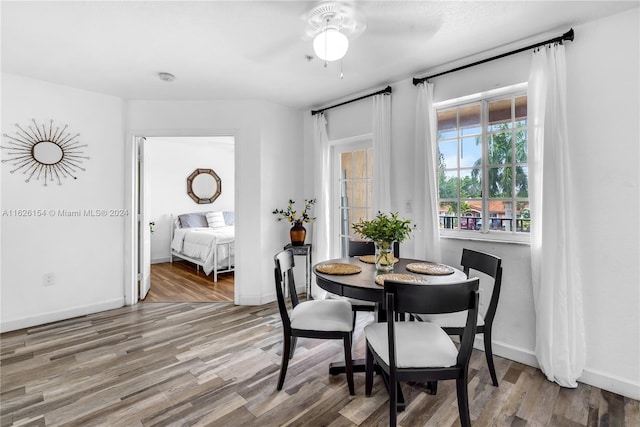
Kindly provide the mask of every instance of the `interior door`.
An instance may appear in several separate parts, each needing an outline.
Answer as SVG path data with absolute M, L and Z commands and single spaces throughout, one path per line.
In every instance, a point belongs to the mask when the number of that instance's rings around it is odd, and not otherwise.
M 139 290 L 139 299 L 141 300 L 145 298 L 151 286 L 150 277 L 150 239 L 151 233 L 148 206 L 148 189 L 145 171 L 146 157 L 146 152 L 145 148 L 146 142 L 146 137 L 137 137 L 139 166 L 138 181 L 139 200 L 138 207 L 138 220 L 139 246 L 138 251 L 139 255 L 138 266 Z

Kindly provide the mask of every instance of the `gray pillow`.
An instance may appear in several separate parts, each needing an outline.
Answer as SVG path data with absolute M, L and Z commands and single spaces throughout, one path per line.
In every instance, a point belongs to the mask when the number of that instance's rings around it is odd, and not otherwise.
M 183 214 L 178 216 L 182 228 L 207 227 L 208 225 L 205 215 L 202 213 L 194 213 L 190 214 Z

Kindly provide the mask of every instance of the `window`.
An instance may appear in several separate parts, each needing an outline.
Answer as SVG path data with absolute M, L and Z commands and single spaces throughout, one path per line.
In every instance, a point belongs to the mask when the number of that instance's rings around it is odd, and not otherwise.
M 334 169 L 337 173 L 337 185 L 334 189 L 334 199 L 338 206 L 339 217 L 335 219 L 334 229 L 339 236 L 341 256 L 347 256 L 348 244 L 349 239 L 355 237 L 352 224 L 363 219 L 372 219 L 373 169 L 373 150 L 370 139 L 366 139 L 353 143 L 334 145 Z
M 488 234 L 495 238 L 517 239 L 519 235 L 526 240 L 530 227 L 530 218 L 528 193 L 527 142 L 527 102 L 526 87 L 508 92 L 502 91 L 482 97 L 478 96 L 436 105 L 438 121 L 437 141 L 438 150 L 439 210 L 440 227 L 442 235 Z

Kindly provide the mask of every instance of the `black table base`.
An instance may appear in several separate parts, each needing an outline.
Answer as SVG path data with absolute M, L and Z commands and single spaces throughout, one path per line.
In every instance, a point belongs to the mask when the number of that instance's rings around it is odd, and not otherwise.
M 346 371 L 344 362 L 334 362 L 330 364 L 329 371 L 330 375 L 335 375 L 344 374 Z M 400 383 L 397 383 L 397 411 L 400 412 L 404 411 L 405 407 L 405 402 Z M 353 362 L 353 372 L 365 372 L 365 359 L 355 359 Z M 387 390 L 389 390 L 390 385 L 388 376 L 378 366 L 374 366 L 374 371 L 378 374 L 382 375 L 383 381 Z

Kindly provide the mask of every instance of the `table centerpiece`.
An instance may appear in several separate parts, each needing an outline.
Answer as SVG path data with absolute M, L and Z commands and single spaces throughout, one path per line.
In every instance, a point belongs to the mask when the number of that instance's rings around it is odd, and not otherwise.
M 400 243 L 411 237 L 412 229 L 410 226 L 411 220 L 398 218 L 398 213 L 393 213 L 385 214 L 379 211 L 375 218 L 370 220 L 360 220 L 359 222 L 352 224 L 354 231 L 361 236 L 374 242 L 375 250 L 375 266 L 378 271 L 388 272 L 393 270 L 394 262 L 393 246 L 396 241 Z

